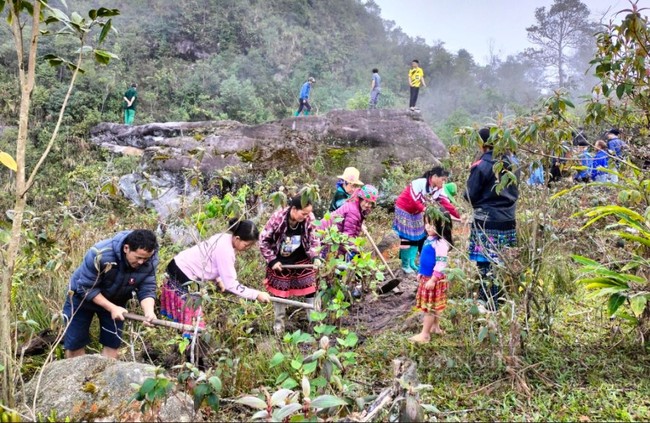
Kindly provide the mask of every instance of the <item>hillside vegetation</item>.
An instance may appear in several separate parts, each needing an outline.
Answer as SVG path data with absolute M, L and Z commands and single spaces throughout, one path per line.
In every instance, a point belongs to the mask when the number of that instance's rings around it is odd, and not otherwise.
M 500 187 L 518 182 L 517 228 L 518 246 L 508 250 L 495 276 L 507 294 L 499 311 L 490 311 L 478 298 L 479 276 L 467 256 L 470 203 L 457 196 L 463 220 L 455 225 L 449 272 L 449 303 L 441 318 L 445 336 L 436 336 L 426 345 L 413 345 L 407 339 L 421 328 L 421 316 L 413 307 L 417 281 L 398 272 L 401 292 L 379 296 L 373 291 L 390 277 L 365 238 L 354 240 L 362 254 L 342 275 L 339 259 L 329 256 L 319 274 L 318 284 L 325 298 L 323 311 L 309 315 L 296 309 L 284 336 L 273 335 L 273 307 L 219 292 L 212 283 L 194 287 L 204 308 L 207 331 L 196 344 L 176 331 L 127 323 L 120 359 L 159 365 L 159 375 L 123 395 L 137 402 L 124 420 L 157 420 L 160 402 L 174 391 L 190 394 L 197 413 L 207 420 L 347 421 L 444 421 L 503 420 L 634 421 L 650 419 L 648 338 L 650 334 L 650 181 L 647 167 L 650 71 L 644 60 L 650 50 L 650 23 L 634 4 L 621 13 L 622 22 L 601 28 L 591 45 L 597 84 L 589 97 L 576 100 L 576 91 L 556 90 L 539 99 L 543 77 L 523 55 L 478 65 L 466 51 L 453 52 L 411 37 L 382 18 L 373 1 L 258 0 L 114 1 L 108 13 L 118 33 L 109 33 L 102 47 L 118 56 L 105 65 L 84 61 L 53 147 L 28 192 L 18 192 L 52 136 L 72 72 L 68 66 L 50 67 L 45 56 L 52 53 L 72 60 L 78 44 L 69 37 L 43 36 L 40 41 L 28 131 L 21 136 L 19 121 L 21 94 L 16 56 L 4 9 L 0 26 L 0 144 L 2 154 L 0 242 L 3 270 L 2 311 L 8 318 L 0 324 L 1 416 L 3 420 L 64 420 L 64 415 L 39 416 L 15 394 L 50 361 L 63 359 L 61 307 L 68 292 L 70 276 L 92 245 L 124 229 L 145 228 L 157 231 L 160 243 L 159 287 L 168 262 L 186 247 L 181 238 L 204 239 L 227 228 L 230 217 L 254 218 L 260 228 L 289 195 L 302 192 L 324 211 L 333 193 L 338 172 L 316 151 L 307 172 L 297 171 L 291 163 L 271 169 L 262 177 L 250 178 L 253 161 L 203 177 L 197 168 L 187 168 L 184 177 L 200 194 L 165 219 L 127 200 L 119 188 L 119 178 L 132 172 L 151 178 L 137 157 L 115 155 L 90 145 L 87 130 L 98 122 L 121 122 L 123 91 L 136 81 L 141 100 L 135 123 L 232 119 L 253 124 L 292 116 L 299 88 L 309 75 L 316 78 L 313 100 L 317 114 L 337 108 L 365 108 L 372 67 L 380 67 L 385 89 L 381 107 L 407 108 L 406 70 L 411 59 L 419 57 L 430 85 L 420 100 L 423 116 L 449 146 L 450 157 L 443 162 L 462 193 L 477 151 L 477 128 L 490 126 L 496 153 L 517 152 L 523 176 L 517 181 L 512 172 L 501 172 Z M 620 127 L 629 146 L 624 160 L 611 161 L 607 173 L 620 175 L 618 182 L 577 184 L 573 179 L 578 162 L 570 142 L 581 125 L 591 145 L 607 128 Z M 377 242 L 391 233 L 394 197 L 433 164 L 414 160 L 397 166 L 376 162 L 378 178 L 363 181 L 379 187 L 382 207 L 376 207 L 365 224 Z M 260 290 L 266 267 L 256 247 L 237 257 L 238 280 Z M 536 166 L 548 170 L 555 159 L 562 159 L 559 180 L 530 187 L 525 181 Z M 366 291 L 361 301 L 347 298 L 345 285 L 359 279 Z M 99 1 L 68 1 L 68 6 L 85 16 Z M 82 406 L 85 420 L 103 417 L 96 404 Z M 328 229 L 323 238 L 337 247 L 342 235 Z M 100 351 L 94 325 L 89 352 Z M 60 29 L 66 20 L 60 17 L 42 28 Z M 399 269 L 399 259 L 388 251 L 389 267 Z M 356 158 L 343 155 L 336 160 L 342 167 Z M 12 245 L 16 247 L 15 262 L 6 265 Z M 25 141 L 26 157 L 20 159 L 20 140 Z M 92 29 L 93 46 L 101 29 Z M 29 23 L 29 7 L 20 14 Z M 70 12 L 60 2 L 50 4 Z M 141 312 L 135 301 L 128 308 Z

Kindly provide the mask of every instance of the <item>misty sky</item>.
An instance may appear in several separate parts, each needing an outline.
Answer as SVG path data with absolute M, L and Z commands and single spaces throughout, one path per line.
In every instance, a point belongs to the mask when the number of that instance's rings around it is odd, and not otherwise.
M 549 7 L 553 0 L 374 0 L 380 6 L 382 18 L 395 21 L 407 35 L 423 37 L 429 45 L 436 40 L 443 41 L 446 49 L 453 52 L 463 48 L 469 51 L 477 62 L 485 64 L 489 55 L 490 45 L 492 41 L 494 53 L 503 58 L 510 54 L 515 54 L 531 46 L 528 42 L 525 28 L 535 23 L 534 12 L 535 8 L 543 6 Z M 609 17 L 615 12 L 630 7 L 628 0 L 582 0 L 592 10 L 592 17 L 598 21 L 609 8 Z M 650 0 L 639 0 L 638 7 L 650 7 Z

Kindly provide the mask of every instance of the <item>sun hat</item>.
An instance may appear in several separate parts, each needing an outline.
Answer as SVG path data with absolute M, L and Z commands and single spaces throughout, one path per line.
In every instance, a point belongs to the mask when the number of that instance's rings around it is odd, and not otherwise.
M 337 178 L 341 179 L 351 184 L 362 186 L 363 182 L 359 180 L 360 174 L 359 170 L 354 167 L 346 167 L 342 175 L 337 176 Z
M 374 203 L 378 200 L 378 190 L 372 185 L 366 184 L 356 191 L 356 196 L 364 200 Z

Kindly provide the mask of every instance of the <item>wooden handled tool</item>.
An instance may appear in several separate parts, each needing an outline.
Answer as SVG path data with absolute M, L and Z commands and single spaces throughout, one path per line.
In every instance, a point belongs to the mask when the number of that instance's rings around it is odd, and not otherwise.
M 270 296 L 270 300 L 273 302 L 289 305 L 294 306 L 311 309 L 314 309 L 314 305 L 297 301 L 290 300 L 282 298 Z
M 317 268 L 315 265 L 311 264 L 292 264 L 294 265 L 288 264 L 283 264 L 282 267 L 284 269 L 313 269 Z
M 162 326 L 179 330 L 186 332 L 193 332 L 196 330 L 195 326 L 180 323 L 158 319 L 153 319 L 150 323 L 157 326 Z M 125 313 L 124 316 L 127 320 L 128 319 L 136 321 L 145 322 L 148 320 L 144 316 L 133 313 Z M 199 327 L 198 330 L 199 333 L 203 331 L 203 329 Z
M 385 294 L 391 291 L 395 288 L 401 283 L 401 279 L 396 278 L 395 274 L 389 266 L 385 259 L 378 248 L 364 225 L 362 225 L 362 230 L 370 242 L 374 249 L 377 254 L 391 275 L 392 279 L 377 289 L 378 294 Z

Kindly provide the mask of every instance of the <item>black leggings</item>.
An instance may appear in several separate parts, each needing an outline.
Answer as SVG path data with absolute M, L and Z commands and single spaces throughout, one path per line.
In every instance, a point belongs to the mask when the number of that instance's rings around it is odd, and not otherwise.
M 410 89 L 410 96 L 409 107 L 415 107 L 418 98 L 419 88 L 420 87 L 415 87 L 411 86 Z
M 309 103 L 308 99 L 299 99 L 299 107 L 297 113 L 298 114 L 299 114 L 304 110 L 302 109 L 306 109 L 307 113 L 311 111 L 311 106 Z

